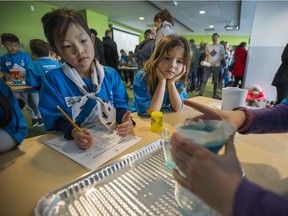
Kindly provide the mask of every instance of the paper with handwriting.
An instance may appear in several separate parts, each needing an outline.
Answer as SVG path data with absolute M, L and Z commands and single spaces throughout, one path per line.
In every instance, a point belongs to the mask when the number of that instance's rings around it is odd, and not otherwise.
M 83 150 L 78 147 L 73 140 L 66 140 L 63 135 L 47 141 L 44 143 L 47 145 L 68 157 L 78 163 L 85 168 L 92 171 L 95 170 L 102 165 L 124 151 L 138 142 L 142 138 L 129 135 L 122 137 L 116 134 L 116 130 L 107 130 L 105 126 L 99 125 L 94 125 L 89 128 L 94 139 L 94 143 L 91 148 L 87 150 Z

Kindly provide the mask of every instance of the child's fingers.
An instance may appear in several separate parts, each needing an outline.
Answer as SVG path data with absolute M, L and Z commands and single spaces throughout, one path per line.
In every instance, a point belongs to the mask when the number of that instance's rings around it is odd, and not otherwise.
M 124 123 L 130 120 L 131 120 L 130 117 L 131 112 L 129 111 L 128 111 L 123 115 L 122 119 L 122 123 Z

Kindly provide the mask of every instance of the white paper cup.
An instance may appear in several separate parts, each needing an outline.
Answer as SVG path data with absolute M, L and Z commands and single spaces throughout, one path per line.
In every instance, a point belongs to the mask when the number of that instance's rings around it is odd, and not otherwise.
M 232 110 L 237 107 L 243 107 L 245 104 L 246 99 L 248 91 L 247 89 L 243 89 L 236 87 L 228 87 L 222 89 L 222 110 Z
M 208 67 L 212 66 L 211 65 L 211 63 L 204 61 L 202 61 L 200 62 L 201 66 Z

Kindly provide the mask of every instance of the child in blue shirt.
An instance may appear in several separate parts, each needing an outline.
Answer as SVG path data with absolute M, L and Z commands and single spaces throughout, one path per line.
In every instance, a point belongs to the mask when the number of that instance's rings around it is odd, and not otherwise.
M 1 36 L 1 42 L 7 51 L 7 53 L 2 56 L 1 63 L 1 69 L 4 74 L 6 81 L 10 81 L 11 79 L 10 69 L 19 69 L 23 75 L 24 76 L 25 76 L 27 68 L 32 64 L 32 60 L 29 55 L 28 53 L 20 51 L 19 48 L 20 43 L 19 39 L 16 35 L 9 33 L 3 33 Z M 31 118 L 32 123 L 32 127 L 37 126 L 38 124 L 38 119 L 41 117 L 39 112 L 37 111 L 36 106 L 30 98 L 31 98 L 31 93 L 29 92 L 20 92 L 19 94 L 20 96 L 25 102 L 29 117 Z
M 131 104 L 130 109 L 132 112 L 137 111 L 138 115 L 148 114 L 149 116 L 154 111 L 159 111 L 163 109 L 171 110 L 176 112 L 181 110 L 183 106 L 183 102 L 188 96 L 185 87 L 185 82 L 189 68 L 191 56 L 191 50 L 185 38 L 174 35 L 170 35 L 163 38 L 156 47 L 150 58 L 146 63 L 143 70 L 138 72 L 136 75 L 133 86 L 134 98 Z
M 26 137 L 28 128 L 27 124 L 19 106 L 19 104 L 15 96 L 12 92 L 9 86 L 0 78 L 0 153 L 9 151 L 14 147 L 21 144 L 24 138 Z
M 50 58 L 50 48 L 48 43 L 41 39 L 32 39 L 29 44 L 31 52 L 32 58 L 36 59 L 33 62 L 32 67 L 28 68 L 26 76 L 26 83 L 31 86 L 32 86 L 36 89 L 40 90 L 44 82 L 46 82 L 45 75 L 51 70 L 61 67 L 61 63 Z
M 224 79 L 225 87 L 232 87 L 233 86 L 232 73 L 229 71 L 227 71 L 224 76 Z
M 38 124 L 37 126 L 43 126 L 43 122 L 42 119 L 41 114 L 38 108 L 39 100 L 39 94 L 40 90 L 43 85 L 44 82 L 46 82 L 45 76 L 48 71 L 61 67 L 61 63 L 53 60 L 49 57 L 50 53 L 50 49 L 48 43 L 40 39 L 32 39 L 29 44 L 31 52 L 32 57 L 35 59 L 31 65 L 27 68 L 26 73 L 26 84 L 32 86 L 35 90 L 32 92 L 30 92 L 32 98 L 31 98 L 33 102 L 36 106 L 37 112 L 39 113 Z
M 119 66 L 127 66 L 128 64 L 128 57 L 124 49 L 121 49 L 120 52 L 121 54 L 119 62 Z M 121 77 L 123 71 L 124 80 L 126 84 L 127 87 L 128 85 L 128 73 L 130 73 L 126 70 L 120 70 L 119 73 Z
M 80 14 L 68 9 L 59 9 L 46 13 L 42 18 L 44 32 L 53 51 L 60 55 L 65 62 L 60 68 L 51 71 L 46 74 L 46 82 L 41 90 L 39 106 L 43 119 L 46 130 L 60 130 L 64 133 L 64 137 L 68 139 L 74 139 L 75 143 L 79 148 L 86 149 L 90 148 L 94 142 L 90 132 L 86 127 L 100 120 L 107 128 L 111 127 L 116 121 L 118 123 L 116 131 L 121 136 L 126 136 L 133 128 L 133 124 L 130 118 L 130 112 L 127 112 L 128 106 L 128 96 L 124 85 L 118 73 L 112 68 L 100 65 L 98 61 L 95 57 L 94 45 L 95 37 L 90 31 L 84 19 Z M 83 129 L 83 133 L 77 131 L 65 118 L 57 109 L 57 105 L 63 109 L 74 121 L 78 125 Z

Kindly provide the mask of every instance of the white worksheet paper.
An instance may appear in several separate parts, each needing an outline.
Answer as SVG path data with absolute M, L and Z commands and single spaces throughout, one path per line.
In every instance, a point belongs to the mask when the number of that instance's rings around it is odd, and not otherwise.
M 87 150 L 83 150 L 78 147 L 73 140 L 66 140 L 63 135 L 47 141 L 44 143 L 47 145 L 61 153 L 70 158 L 81 165 L 87 169 L 92 171 L 95 170 L 103 164 L 116 156 L 124 151 L 138 142 L 142 138 L 129 135 L 122 137 L 116 134 L 116 130 L 107 130 L 104 126 L 100 125 L 95 125 L 89 129 L 94 139 L 94 142 L 91 148 Z

